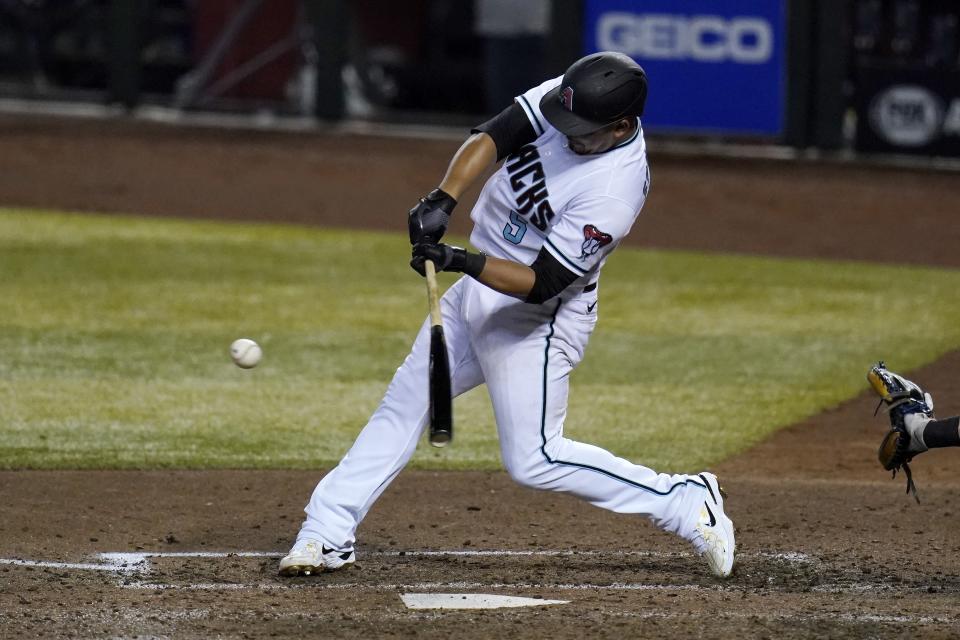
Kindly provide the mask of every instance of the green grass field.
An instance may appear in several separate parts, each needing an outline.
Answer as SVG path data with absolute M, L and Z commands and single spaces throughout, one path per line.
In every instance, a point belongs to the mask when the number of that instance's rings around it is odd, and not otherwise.
M 423 283 L 407 266 L 408 245 L 401 234 L 355 233 L 275 225 L 248 225 L 68 214 L 0 209 L 0 468 L 320 468 L 336 463 L 376 405 L 427 311 Z M 664 470 L 695 470 L 740 451 L 782 427 L 834 405 L 866 388 L 866 368 L 881 357 L 895 370 L 908 371 L 960 346 L 960 272 L 950 270 L 620 249 L 604 269 L 599 323 L 583 363 L 574 374 L 567 435 L 604 446 L 625 457 Z M 413 463 L 420 468 L 499 468 L 499 458 L 491 410 L 482 388 L 456 401 L 457 438 L 453 446 L 439 451 L 422 444 Z M 264 363 L 246 372 L 231 364 L 226 349 L 236 337 L 252 337 L 264 346 Z

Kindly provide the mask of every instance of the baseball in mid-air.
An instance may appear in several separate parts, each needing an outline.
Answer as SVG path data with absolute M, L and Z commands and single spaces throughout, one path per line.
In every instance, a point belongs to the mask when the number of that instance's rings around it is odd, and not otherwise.
M 234 340 L 230 347 L 230 355 L 236 366 L 246 369 L 254 368 L 260 361 L 262 357 L 262 349 L 255 341 L 245 338 Z

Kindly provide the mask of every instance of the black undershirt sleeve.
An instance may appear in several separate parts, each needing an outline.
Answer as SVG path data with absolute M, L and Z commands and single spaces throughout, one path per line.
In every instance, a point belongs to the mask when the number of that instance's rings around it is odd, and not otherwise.
M 932 420 L 925 425 L 923 432 L 923 440 L 925 445 L 929 448 L 935 448 L 951 446 L 960 446 L 960 417 L 955 416 L 941 420 Z
M 535 283 L 524 302 L 539 304 L 557 295 L 580 276 L 566 268 L 552 255 L 543 247 L 534 262 L 530 266 L 535 273 Z
M 524 145 L 534 141 L 538 137 L 523 108 L 515 101 L 513 104 L 489 120 L 473 128 L 470 133 L 486 132 L 494 141 L 497 149 L 497 161 L 509 156 Z

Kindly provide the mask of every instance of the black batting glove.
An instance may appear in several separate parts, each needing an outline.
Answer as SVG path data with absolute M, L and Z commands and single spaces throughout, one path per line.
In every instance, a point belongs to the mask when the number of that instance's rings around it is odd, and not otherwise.
M 410 266 L 422 276 L 426 276 L 424 263 L 427 259 L 433 262 L 437 271 L 462 271 L 462 267 L 465 261 L 466 251 L 465 249 L 444 244 L 438 244 L 420 243 L 413 246 Z
M 413 246 L 410 266 L 422 276 L 426 275 L 424 263 L 427 259 L 433 262 L 437 271 L 462 272 L 476 278 L 483 270 L 487 257 L 483 254 L 474 254 L 462 248 L 443 244 L 435 244 L 421 243 Z
M 409 211 L 408 224 L 411 245 L 427 243 L 438 243 L 443 236 L 447 228 L 450 215 L 457 203 L 455 199 L 438 187 L 424 197 Z

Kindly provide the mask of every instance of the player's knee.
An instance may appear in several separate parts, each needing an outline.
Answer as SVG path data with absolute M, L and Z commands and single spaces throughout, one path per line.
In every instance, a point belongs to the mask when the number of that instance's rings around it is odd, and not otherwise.
M 505 464 L 508 473 L 512 480 L 518 484 L 527 488 L 538 489 L 549 489 L 552 478 L 552 470 L 545 459 L 529 458 L 525 458 L 522 460 L 516 460 L 511 463 Z
M 537 488 L 535 476 L 532 476 L 526 469 L 520 468 L 508 468 L 507 470 L 510 477 L 515 483 L 528 488 Z

